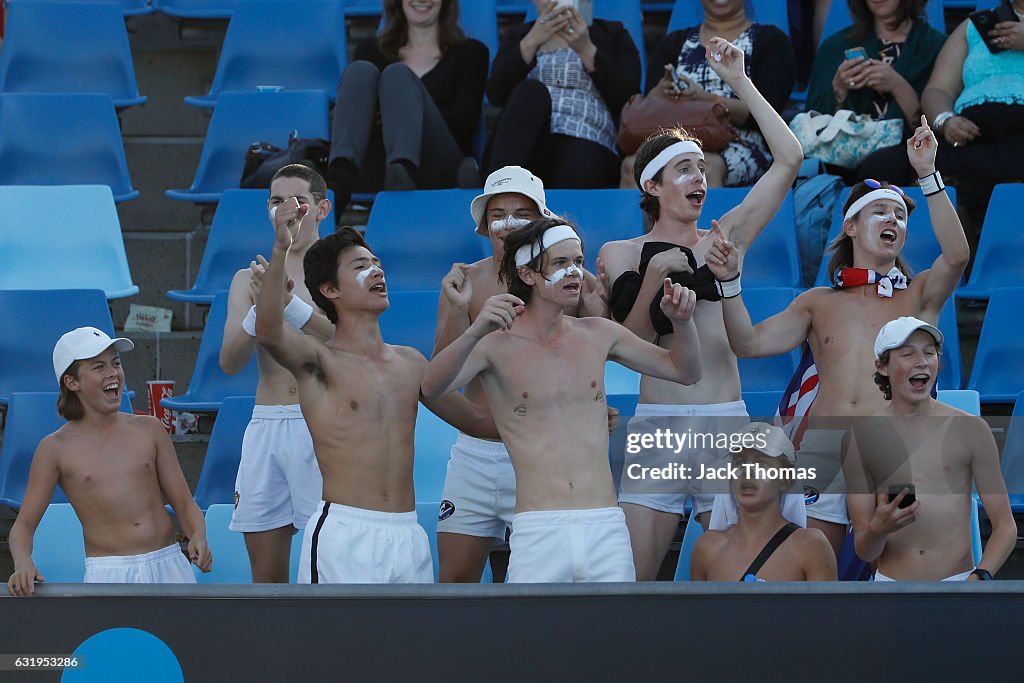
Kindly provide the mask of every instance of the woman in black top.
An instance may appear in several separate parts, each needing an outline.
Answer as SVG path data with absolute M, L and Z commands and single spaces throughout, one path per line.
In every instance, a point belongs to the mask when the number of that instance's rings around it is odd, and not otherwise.
M 336 213 L 339 217 L 356 187 L 363 190 L 409 190 L 418 188 L 480 187 L 479 171 L 472 157 L 472 139 L 479 120 L 489 60 L 488 50 L 481 42 L 466 38 L 459 26 L 459 0 L 384 0 L 384 27 L 378 37 L 359 43 L 354 60 L 345 71 L 339 84 L 332 125 L 332 138 L 328 182 L 335 193 Z
M 488 171 L 511 165 L 527 167 L 550 188 L 588 188 L 616 186 L 620 159 L 615 144 L 620 113 L 625 103 L 640 86 L 640 62 L 637 47 L 621 23 L 597 19 L 588 27 L 574 7 L 555 8 L 556 0 L 537 0 L 538 20 L 511 29 L 498 52 L 487 87 L 488 100 L 504 108 L 491 144 Z

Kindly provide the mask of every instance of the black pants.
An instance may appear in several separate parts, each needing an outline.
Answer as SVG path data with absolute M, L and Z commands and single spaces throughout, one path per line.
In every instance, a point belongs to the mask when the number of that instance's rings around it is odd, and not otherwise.
M 503 110 L 491 143 L 488 168 L 488 173 L 508 165 L 522 166 L 540 177 L 547 188 L 567 188 L 580 189 L 618 187 L 620 159 L 617 155 L 600 144 L 583 139 L 550 132 L 552 108 L 551 99 L 545 84 L 533 79 L 526 79 L 514 88 Z
M 370 61 L 355 61 L 347 67 L 339 84 L 332 122 L 329 181 L 337 196 L 338 212 L 342 210 L 353 190 L 374 191 L 381 189 L 386 165 L 395 162 L 406 162 L 414 168 L 413 179 L 419 188 L 432 189 L 455 187 L 458 167 L 464 156 L 432 98 L 420 79 L 405 64 L 395 63 L 380 71 Z M 358 182 L 351 171 L 358 172 Z
M 1014 105 L 999 103 L 984 103 L 966 109 L 961 113 L 981 129 L 981 137 L 960 147 L 954 147 L 941 139 L 936 161 L 937 167 L 944 177 L 944 181 L 957 187 L 958 201 L 982 208 L 986 206 L 995 184 L 1020 182 L 1024 181 L 1024 105 Z

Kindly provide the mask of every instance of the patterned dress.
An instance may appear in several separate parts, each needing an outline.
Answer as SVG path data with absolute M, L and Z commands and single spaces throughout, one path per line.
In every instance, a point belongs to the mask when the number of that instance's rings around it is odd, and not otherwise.
M 617 155 L 615 124 L 608 108 L 585 68 L 579 55 L 569 47 L 536 54 L 536 64 L 527 77 L 542 82 L 547 88 L 552 101 L 551 133 L 564 135 L 596 142 Z

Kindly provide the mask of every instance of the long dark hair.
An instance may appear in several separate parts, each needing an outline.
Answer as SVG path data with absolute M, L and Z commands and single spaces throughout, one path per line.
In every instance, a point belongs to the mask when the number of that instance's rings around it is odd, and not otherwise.
M 579 234 L 578 226 L 569 221 L 561 218 L 549 219 L 545 218 L 534 221 L 509 233 L 505 239 L 503 256 L 499 269 L 499 281 L 505 284 L 508 288 L 509 293 L 521 299 L 524 303 L 528 304 L 532 295 L 533 287 L 525 283 L 518 275 L 519 267 L 515 263 L 515 256 L 520 247 L 542 241 L 543 234 L 551 228 L 562 225 L 569 226 Z M 546 258 L 547 250 L 543 248 L 526 266 L 538 272 L 542 272 Z M 581 237 L 581 250 L 583 245 Z
M 647 138 L 637 151 L 635 156 L 634 171 L 634 179 L 641 192 L 640 207 L 654 223 L 660 219 L 660 203 L 658 198 L 646 192 L 640 184 L 640 178 L 646 166 L 660 153 L 677 142 L 690 141 L 701 147 L 701 141 L 683 128 L 677 127 L 663 130 Z M 661 183 L 664 169 L 660 169 L 652 178 L 656 183 Z
M 399 51 L 408 41 L 408 23 L 402 8 L 403 0 L 384 0 L 384 26 L 379 35 L 379 43 L 382 54 L 389 60 L 399 60 Z M 448 49 L 466 41 L 466 36 L 459 25 L 460 9 L 459 0 L 443 0 L 438 21 L 438 41 L 442 56 Z
M 827 248 L 826 253 L 832 253 L 828 266 L 828 277 L 833 286 L 838 286 L 837 272 L 840 268 L 853 266 L 854 259 L 852 238 L 840 227 L 839 234 Z M 842 215 L 859 199 L 875 189 L 860 181 L 852 189 L 849 197 L 843 207 Z M 909 278 L 911 274 L 911 268 L 898 254 L 894 264 L 903 274 Z M 909 197 L 904 197 L 908 213 L 908 218 L 916 207 L 915 202 Z M 890 187 L 890 183 L 881 180 L 879 184 L 884 188 Z
M 853 22 L 853 31 L 850 38 L 858 40 L 874 31 L 875 18 L 869 9 L 866 0 L 848 0 L 849 9 Z M 896 16 L 888 26 L 889 30 L 894 30 L 908 18 L 913 20 L 923 13 L 926 0 L 900 0 Z

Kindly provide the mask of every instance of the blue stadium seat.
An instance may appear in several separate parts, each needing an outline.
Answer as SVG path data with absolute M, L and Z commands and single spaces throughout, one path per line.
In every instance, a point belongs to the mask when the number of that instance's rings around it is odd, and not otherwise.
M 154 7 L 150 4 L 149 0 L 59 0 L 62 2 L 68 2 L 84 4 L 92 6 L 101 3 L 112 2 L 119 7 L 122 15 L 126 17 L 143 15 L 152 13 L 156 11 Z M 1 4 L 5 7 L 13 4 L 25 4 L 27 2 L 34 2 L 38 0 L 20 0 L 16 3 L 14 3 L 10 0 L 6 0 Z M 54 0 L 39 0 L 43 2 L 51 2 Z M 8 35 L 11 29 L 7 29 Z
M 602 245 L 610 241 L 628 239 L 643 235 L 643 215 L 639 207 L 638 191 L 625 189 L 561 190 L 554 189 L 546 192 L 547 205 L 553 211 L 577 224 L 585 246 L 585 265 L 592 272 L 596 272 L 596 259 Z
M 944 339 L 941 364 L 937 380 L 937 387 L 941 390 L 955 390 L 960 389 L 963 383 L 962 370 L 962 361 L 956 310 L 955 299 L 950 296 L 940 313 L 938 327 Z
M 54 391 L 17 393 L 10 394 L 0 457 L 0 503 L 16 509 L 20 508 L 28 478 L 32 459 L 41 440 L 64 425 L 66 421 L 57 413 L 56 406 L 58 392 Z M 68 503 L 67 497 L 58 485 L 51 499 L 51 503 Z M 131 413 L 130 401 L 125 397 L 121 408 L 123 412 Z
M 433 351 L 436 322 L 436 314 L 440 292 L 436 289 L 424 291 L 397 291 L 389 293 L 390 307 L 380 317 L 380 326 L 382 337 L 385 343 L 412 347 L 418 350 L 429 360 Z
M 434 581 L 437 582 L 439 571 L 439 560 L 437 546 L 437 527 L 440 502 L 417 502 L 416 506 L 417 520 L 426 533 L 429 541 L 434 570 Z M 485 565 L 481 580 L 482 583 L 491 583 L 493 579 L 489 561 Z
M 211 119 L 193 185 L 185 190 L 168 190 L 166 194 L 169 198 L 198 203 L 217 203 L 224 190 L 238 187 L 242 172 L 246 150 L 255 141 L 265 141 L 280 147 L 287 147 L 288 137 L 293 129 L 302 138 L 329 138 L 328 103 L 324 93 L 313 91 L 252 92 L 226 92 L 221 94 Z
M 496 7 L 497 13 L 503 15 L 508 15 L 525 14 L 534 3 L 529 0 L 497 0 Z
M 454 427 L 445 422 L 421 404 L 418 409 L 415 428 L 414 451 L 414 487 L 417 501 L 441 501 L 451 448 L 455 442 L 458 432 Z M 437 509 L 436 504 L 434 510 L 436 518 Z
M 346 16 L 378 16 L 383 14 L 383 0 L 344 0 L 344 9 Z
M 643 13 L 641 9 L 639 0 L 594 0 L 594 17 L 610 21 L 618 21 L 622 23 L 629 33 L 639 54 L 641 69 L 640 73 L 641 83 L 646 73 L 645 45 L 643 31 Z M 535 2 L 528 2 L 526 7 L 525 22 L 529 23 L 536 19 L 537 13 Z
M 691 581 L 690 567 L 693 549 L 697 541 L 704 533 L 703 528 L 697 519 L 697 515 L 691 513 L 688 518 L 684 533 L 674 578 L 674 582 Z
M 217 412 L 223 400 L 230 396 L 255 396 L 258 382 L 257 362 L 255 354 L 241 371 L 234 375 L 225 374 L 219 363 L 219 356 L 223 339 L 223 332 L 227 314 L 227 291 L 216 294 L 208 315 L 188 390 L 184 395 L 161 399 L 161 406 L 176 411 L 205 412 Z
M 333 103 L 341 75 L 348 61 L 344 11 L 339 0 L 239 0 L 231 17 L 210 90 L 207 95 L 186 97 L 185 103 L 193 106 L 213 108 L 220 94 L 227 91 L 254 91 L 259 86 L 280 86 L 286 90 L 319 90 Z M 281 40 L 279 23 L 266 20 L 271 15 L 301 18 L 307 29 L 302 31 L 302 40 Z
M 496 5 L 495 0 L 472 0 L 460 4 L 461 12 L 460 23 L 468 37 L 478 40 L 488 47 L 491 62 L 496 56 L 499 44 Z
M 269 259 L 273 247 L 274 235 L 267 213 L 268 190 L 253 190 L 229 189 L 224 191 L 217 206 L 195 282 L 190 290 L 169 290 L 166 295 L 174 300 L 207 305 L 211 304 L 217 291 L 229 289 L 232 278 L 239 269 L 245 268 L 260 254 Z M 333 207 L 332 212 L 319 224 L 319 235 L 324 237 L 334 232 Z M 333 199 L 333 194 L 329 190 L 328 197 Z
M 51 503 L 47 508 L 36 529 L 33 541 L 32 559 L 47 584 L 64 583 L 81 583 L 84 579 L 86 554 L 82 526 L 72 506 L 68 503 Z
M 205 455 L 194 497 L 201 510 L 205 510 L 215 504 L 233 504 L 236 478 L 240 461 L 242 440 L 252 414 L 255 401 L 254 396 L 232 396 L 224 399 L 217 414 Z
M 916 204 L 916 208 L 909 218 L 907 229 L 907 240 L 901 253 L 902 259 L 911 266 L 912 274 L 931 268 L 936 258 L 942 253 L 931 223 L 930 213 L 922 191 L 919 187 L 907 187 L 902 189 Z M 842 228 L 843 220 L 842 209 L 850 194 L 850 188 L 844 188 L 837 199 L 826 244 L 826 249 L 839 234 Z M 827 251 L 819 268 L 816 286 L 831 286 L 826 269 L 831 255 Z M 954 188 L 947 187 L 947 193 L 952 203 L 956 206 L 956 193 Z
M 1013 513 L 1024 513 L 1024 390 L 1016 396 L 1001 458 L 1001 469 L 1010 498 Z
M 774 418 L 776 414 L 784 392 L 780 391 L 743 391 L 742 396 L 745 403 L 747 412 L 752 420 L 759 419 L 764 421 L 768 418 Z M 766 420 L 771 423 L 771 419 Z
M 0 93 L 0 185 L 104 184 L 110 186 L 116 202 L 134 199 L 140 194 L 132 187 L 115 109 L 109 95 L 93 93 L 52 94 Z
M 625 394 L 629 395 L 634 394 L 639 394 L 641 375 L 638 373 L 614 361 L 607 361 L 605 368 L 605 391 L 609 396 Z
M 743 282 L 748 287 L 800 287 L 801 273 L 796 236 L 793 196 L 790 190 L 778 210 L 753 243 L 744 258 L 743 269 Z M 718 219 L 745 199 L 750 188 L 713 188 L 708 191 L 702 213 L 702 228 L 711 229 L 711 219 Z
M 37 211 L 0 213 L 0 289 L 103 289 L 108 300 L 137 294 L 139 289 L 132 280 L 117 212 L 110 188 L 102 185 L 77 186 L 0 186 L 0 206 L 20 206 L 47 207 Z
M 1024 266 L 1021 258 L 1024 242 L 1020 228 L 1020 217 L 1018 213 L 1024 205 L 1024 184 L 996 184 L 987 208 L 980 240 L 971 273 L 967 283 L 957 290 L 956 297 L 967 299 L 987 299 L 994 289 L 1004 284 L 1024 282 Z
M 852 20 L 847 3 L 840 1 L 831 3 L 821 36 L 821 42 L 838 32 L 852 25 Z M 945 33 L 944 4 L 950 0 L 927 0 L 924 13 L 929 24 L 940 32 Z
M 937 400 L 976 417 L 981 415 L 981 408 L 980 397 L 977 391 L 957 389 L 937 390 Z
M 1024 288 L 1020 287 L 995 288 L 986 311 L 969 382 L 966 388 L 978 390 L 982 403 L 1013 403 L 1024 384 L 1024 338 L 1020 336 L 1019 317 L 1024 309 Z
M 152 0 L 154 10 L 178 19 L 230 19 L 236 5 L 236 0 Z
M 379 193 L 368 218 L 366 237 L 376 255 L 381 259 L 390 291 L 409 290 L 437 290 L 454 262 L 472 263 L 490 255 L 490 242 L 476 233 L 469 212 L 470 203 L 479 191 L 454 189 Z
M 211 573 L 203 573 L 193 565 L 197 583 L 206 584 L 252 584 L 251 568 L 243 534 L 228 529 L 233 510 L 233 504 L 213 504 L 205 511 L 207 542 L 213 556 Z
M 747 0 L 746 5 L 747 16 L 759 23 L 774 25 L 788 35 L 790 34 L 789 26 L 788 3 L 783 0 Z M 692 0 L 676 0 L 670 17 L 667 33 L 699 25 L 703 20 L 703 10 L 701 4 Z
M 0 327 L 0 358 L 4 359 L 0 367 L 0 405 L 5 405 L 13 392 L 55 392 L 59 387 L 53 373 L 52 350 L 59 338 L 66 332 L 81 326 L 93 326 L 114 337 L 114 330 L 107 301 L 102 290 L 0 290 L 0 320 L 5 321 Z
M 744 392 L 784 391 L 799 362 L 800 355 L 798 347 L 785 354 L 763 358 L 738 358 L 740 381 Z M 742 294 L 752 321 L 755 325 L 782 310 L 798 295 L 799 291 L 789 288 L 748 288 Z
M 10 5 L 3 49 L 0 53 L 0 92 L 68 93 L 79 92 L 108 93 L 116 107 L 125 107 L 144 103 L 147 98 L 139 95 L 122 9 L 117 5 L 105 3 L 59 2 L 37 2 L 20 0 Z

